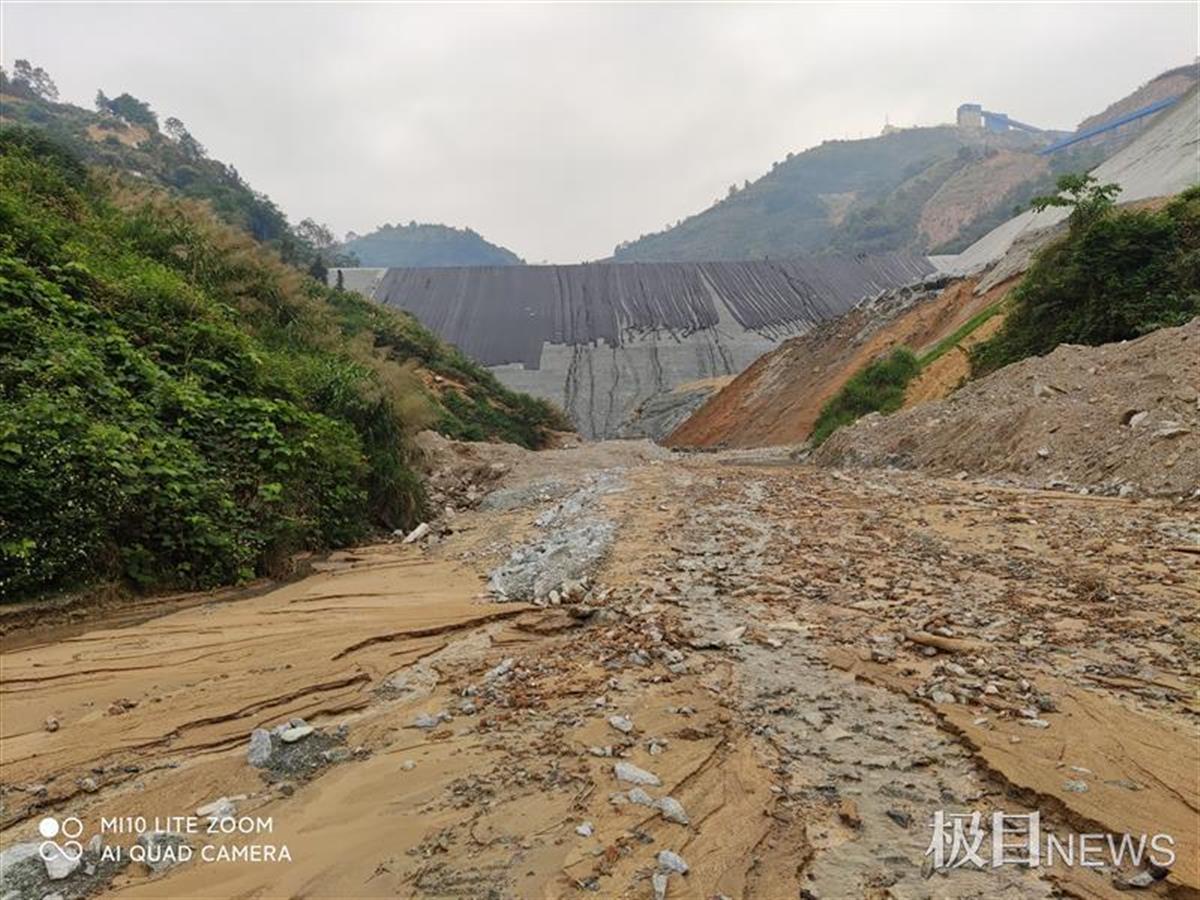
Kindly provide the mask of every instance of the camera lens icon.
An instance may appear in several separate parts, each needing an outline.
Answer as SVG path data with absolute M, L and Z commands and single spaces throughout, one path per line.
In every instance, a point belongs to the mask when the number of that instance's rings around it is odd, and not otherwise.
M 84 851 L 79 841 L 74 839 L 82 835 L 84 825 L 78 817 L 69 817 L 60 821 L 52 817 L 45 817 L 39 822 L 38 829 L 40 835 L 45 839 L 39 847 L 39 854 L 44 861 L 51 862 L 60 856 L 72 862 L 80 860 Z M 61 835 L 69 840 L 61 844 L 52 839 Z

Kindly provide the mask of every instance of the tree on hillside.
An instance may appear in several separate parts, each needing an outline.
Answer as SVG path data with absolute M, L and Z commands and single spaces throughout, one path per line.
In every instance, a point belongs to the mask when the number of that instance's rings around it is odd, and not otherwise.
M 306 218 L 297 225 L 295 230 L 298 237 L 310 244 L 318 252 L 328 251 L 336 245 L 336 239 L 328 225 L 319 223 L 311 218 Z
M 177 142 L 185 155 L 194 160 L 203 158 L 206 154 L 206 150 L 190 133 L 179 118 L 171 116 L 164 121 L 164 132 L 168 137 Z
M 1120 192 L 1120 186 L 1112 183 L 1100 185 L 1095 177 L 1089 174 L 1064 174 L 1057 181 L 1058 194 L 1033 197 L 1030 205 L 1039 213 L 1050 206 L 1072 208 L 1069 220 L 1071 229 L 1080 230 L 1104 217 L 1115 206 L 1115 198 Z
M 96 98 L 97 111 L 112 113 L 131 125 L 141 125 L 153 131 L 158 130 L 158 119 L 148 103 L 140 100 L 128 93 L 124 93 L 117 97 L 110 99 L 106 97 L 102 91 L 98 91 Z
M 34 67 L 27 59 L 17 59 L 14 64 L 12 82 L 23 88 L 28 95 L 50 102 L 57 102 L 59 94 L 57 87 L 48 73 L 42 67 Z

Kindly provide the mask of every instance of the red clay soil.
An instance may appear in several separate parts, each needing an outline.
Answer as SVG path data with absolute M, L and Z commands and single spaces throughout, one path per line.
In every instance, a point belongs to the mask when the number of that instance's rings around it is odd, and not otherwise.
M 858 308 L 782 345 L 757 360 L 666 438 L 665 445 L 680 448 L 752 447 L 803 443 L 809 435 L 823 406 L 854 374 L 873 359 L 902 344 L 920 352 L 933 346 L 983 309 L 1002 298 L 1016 281 L 1010 280 L 979 296 L 974 295 L 975 279 L 965 279 L 946 288 L 934 298 L 920 302 L 895 314 L 891 321 L 880 325 L 880 311 Z

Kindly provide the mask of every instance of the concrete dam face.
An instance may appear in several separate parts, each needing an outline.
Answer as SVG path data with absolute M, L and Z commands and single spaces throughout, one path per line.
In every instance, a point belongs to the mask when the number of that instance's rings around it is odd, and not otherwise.
M 820 321 L 839 315 L 865 297 L 924 278 L 934 270 L 923 257 L 892 253 L 875 257 L 704 263 L 594 263 L 577 265 L 366 269 L 342 269 L 345 287 L 409 312 L 438 335 L 490 369 L 507 386 L 557 403 L 568 413 L 583 436 L 593 439 L 629 434 L 631 417 L 643 403 L 686 382 L 738 373 L 764 352 Z

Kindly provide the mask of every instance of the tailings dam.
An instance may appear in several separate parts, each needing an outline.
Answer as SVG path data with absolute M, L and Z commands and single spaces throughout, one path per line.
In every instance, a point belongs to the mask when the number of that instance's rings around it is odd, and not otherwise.
M 434 332 L 492 371 L 507 386 L 562 405 L 585 438 L 606 438 L 623 433 L 636 410 L 649 399 L 690 381 L 737 373 L 782 340 L 840 314 L 865 297 L 928 277 L 934 269 L 922 256 L 893 254 L 871 257 L 693 263 L 598 263 L 552 266 L 341 269 L 345 286 L 383 303 L 410 312 Z

